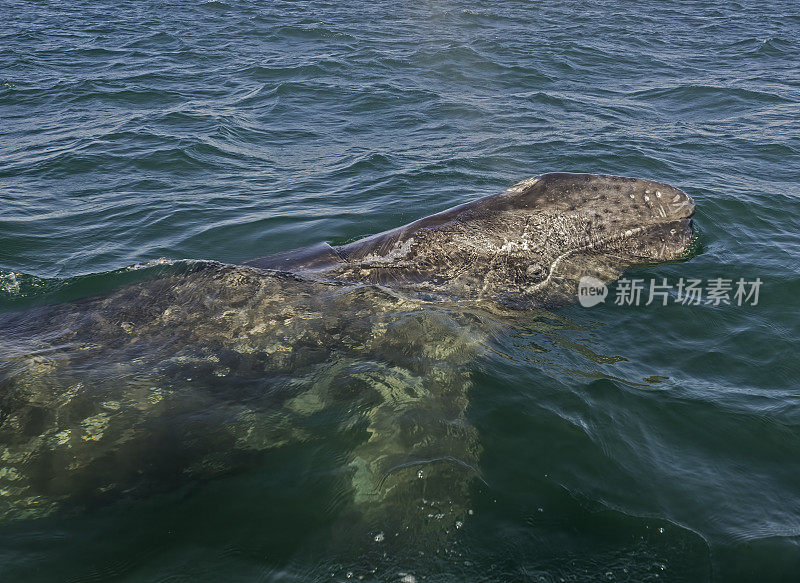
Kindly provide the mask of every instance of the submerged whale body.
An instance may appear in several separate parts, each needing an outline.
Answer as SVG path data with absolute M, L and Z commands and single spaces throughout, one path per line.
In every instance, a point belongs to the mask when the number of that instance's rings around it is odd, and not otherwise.
M 608 282 L 628 266 L 681 259 L 692 241 L 693 200 L 678 189 L 653 181 L 583 174 L 547 174 L 521 182 L 499 194 L 464 204 L 387 232 L 337 247 L 323 245 L 249 261 L 243 267 L 203 262 L 97 297 L 0 316 L 0 519 L 37 517 L 65 508 L 78 509 L 124 495 L 149 492 L 190 480 L 202 480 L 264 462 L 264 451 L 345 433 L 354 446 L 346 461 L 354 506 L 382 510 L 381 516 L 405 516 L 420 509 L 415 492 L 424 485 L 427 499 L 445 501 L 452 516 L 463 515 L 468 484 L 479 472 L 480 440 L 466 417 L 470 384 L 469 363 L 484 352 L 487 341 L 520 306 L 554 306 L 575 300 L 578 278 L 588 274 Z

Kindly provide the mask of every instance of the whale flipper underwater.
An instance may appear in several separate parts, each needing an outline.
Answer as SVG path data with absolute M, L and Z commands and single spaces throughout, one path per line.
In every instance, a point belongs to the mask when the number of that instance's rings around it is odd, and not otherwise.
M 628 266 L 683 259 L 692 241 L 693 200 L 681 190 L 657 182 L 609 176 L 560 173 L 525 180 L 503 192 L 419 220 L 399 228 L 338 247 L 323 245 L 253 260 L 239 266 L 200 261 L 101 296 L 0 315 L 0 519 L 42 516 L 60 509 L 77 509 L 132 493 L 157 491 L 166 485 L 225 474 L 263 459 L 263 452 L 292 443 L 324 439 L 333 432 L 348 432 L 357 443 L 345 462 L 355 506 L 374 507 L 407 502 L 421 484 L 463 510 L 467 482 L 479 475 L 480 444 L 476 430 L 466 420 L 470 382 L 469 363 L 482 354 L 485 339 L 497 333 L 506 312 L 528 307 L 551 307 L 575 301 L 577 279 L 586 274 L 610 281 Z

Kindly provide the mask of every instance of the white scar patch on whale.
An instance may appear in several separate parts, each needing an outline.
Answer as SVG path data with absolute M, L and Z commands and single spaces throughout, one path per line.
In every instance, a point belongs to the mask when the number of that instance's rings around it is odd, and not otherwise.
M 671 205 L 675 212 L 679 211 L 682 208 L 691 206 L 691 202 L 685 200 L 679 203 Z
M 521 250 L 526 251 L 531 250 L 527 240 L 523 240 L 521 243 L 509 240 L 506 240 L 502 246 L 497 249 L 498 252 L 512 252 L 516 250 Z
M 517 194 L 536 184 L 540 179 L 537 177 L 533 177 L 521 181 L 517 183 L 506 189 L 505 193 L 510 194 Z
M 395 260 L 407 258 L 415 242 L 414 238 L 412 237 L 402 242 L 396 242 L 391 250 L 384 255 L 379 255 L 376 253 L 372 253 L 364 257 L 360 263 L 390 263 Z

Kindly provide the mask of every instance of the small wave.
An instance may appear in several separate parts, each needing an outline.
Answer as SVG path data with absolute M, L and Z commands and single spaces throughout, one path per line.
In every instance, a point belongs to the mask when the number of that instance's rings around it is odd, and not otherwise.
M 37 295 L 52 290 L 59 280 L 52 278 L 42 278 L 32 275 L 8 270 L 0 269 L 0 303 L 4 300 L 12 300 L 25 298 Z
M 225 2 L 218 0 L 204 0 L 201 4 L 201 6 L 220 10 L 226 10 L 234 8 L 229 4 Z
M 173 48 L 180 47 L 184 45 L 180 38 L 169 33 L 160 30 L 147 36 L 136 37 L 131 41 L 122 46 L 125 48 L 141 48 L 145 49 L 152 48 L 162 51 L 166 48 Z
M 336 175 L 348 175 L 357 176 L 361 173 L 372 170 L 385 171 L 396 166 L 391 156 L 382 153 L 374 152 L 365 152 L 358 155 L 348 158 L 343 159 L 341 163 L 336 165 L 339 167 L 335 169 Z
M 158 258 L 160 259 L 155 259 L 137 263 L 123 268 L 123 270 L 128 271 L 136 271 L 150 268 L 160 266 L 170 266 L 174 265 L 178 262 L 175 260 L 164 258 Z M 191 262 L 194 260 L 183 260 L 187 262 Z
M 351 39 L 355 40 L 355 37 L 345 32 L 331 29 L 321 23 L 311 25 L 301 25 L 295 24 L 280 26 L 275 33 L 280 37 L 303 40 L 325 39 L 329 38 L 344 39 Z
M 344 72 L 343 64 L 340 60 L 332 58 L 303 62 L 297 62 L 289 64 L 264 62 L 245 69 L 244 73 L 256 81 L 264 84 L 268 87 L 278 85 L 282 82 L 296 82 L 306 84 L 313 82 L 330 75 L 338 75 Z
M 103 103 L 136 107 L 154 104 L 166 105 L 171 102 L 177 102 L 179 96 L 177 91 L 164 91 L 142 86 L 128 86 L 117 88 L 104 87 L 99 83 L 82 83 L 80 88 L 70 88 L 65 100 L 68 103 L 81 103 L 87 101 L 99 101 Z
M 213 261 L 203 260 L 158 258 L 137 263 L 111 271 L 83 274 L 65 278 L 45 278 L 25 273 L 0 268 L 0 311 L 21 309 L 38 302 L 57 303 L 97 295 L 145 279 L 156 278 L 162 275 L 186 272 L 222 264 Z
M 664 87 L 654 88 L 633 92 L 633 97 L 648 99 L 661 99 L 666 98 L 682 102 L 704 100 L 716 100 L 716 104 L 726 104 L 752 102 L 792 103 L 792 100 L 775 93 L 753 90 L 740 87 L 726 87 L 698 84 L 686 84 L 672 87 Z
M 788 54 L 791 51 L 792 47 L 791 43 L 785 41 L 779 38 L 771 37 L 770 38 L 764 39 L 757 48 L 752 53 L 754 54 L 768 56 L 780 56 Z

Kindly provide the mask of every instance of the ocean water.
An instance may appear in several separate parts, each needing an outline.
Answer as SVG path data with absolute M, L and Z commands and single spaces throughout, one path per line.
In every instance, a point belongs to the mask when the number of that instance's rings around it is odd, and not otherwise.
M 602 305 L 497 315 L 407 308 L 400 324 L 385 316 L 390 348 L 331 349 L 320 385 L 341 387 L 334 405 L 286 430 L 307 437 L 272 441 L 242 461 L 206 475 L 155 473 L 152 487 L 103 497 L 103 484 L 77 502 L 0 523 L 0 579 L 13 581 L 797 581 L 800 574 L 800 139 L 800 6 L 788 0 L 768 2 L 392 2 L 84 1 L 40 3 L 4 1 L 0 35 L 0 313 L 22 321 L 47 308 L 71 312 L 125 288 L 190 273 L 198 260 L 233 263 L 322 241 L 341 244 L 500 190 L 526 177 L 552 171 L 607 173 L 656 179 L 686 190 L 697 202 L 698 248 L 690 260 L 634 270 L 628 277 L 662 280 L 761 279 L 758 303 L 615 305 L 616 284 Z M 385 515 L 363 527 L 353 514 L 352 454 L 366 439 L 364 400 L 353 379 L 405 389 L 433 377 L 459 398 L 475 462 L 461 510 L 422 512 L 427 521 L 413 536 L 397 532 Z M 109 395 L 152 380 L 146 366 L 100 371 L 86 366 Z M 93 443 L 88 432 L 53 458 L 36 457 L 39 492 L 57 492 L 55 462 Z M 141 453 L 141 468 L 179 458 L 180 424 L 177 430 Z M 15 416 L 18 374 L 0 367 L 0 424 Z M 242 417 L 234 399 L 200 417 L 204 436 Z M 356 313 L 340 312 L 340 326 L 372 315 L 388 299 L 367 298 Z M 16 473 L 3 443 L 0 489 L 13 492 Z M 255 398 L 240 385 L 208 378 L 201 387 Z M 92 463 L 99 475 L 116 459 L 114 447 Z M 49 386 L 42 375 L 26 387 L 44 400 Z M 297 364 L 281 380 L 297 383 Z M 16 439 L 15 426 L 6 426 L 4 440 Z M 85 411 L 83 420 L 114 419 Z M 33 463 L 20 453 L 13 464 Z

